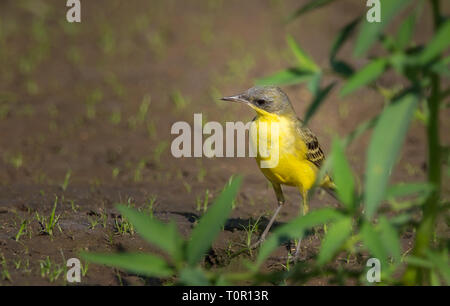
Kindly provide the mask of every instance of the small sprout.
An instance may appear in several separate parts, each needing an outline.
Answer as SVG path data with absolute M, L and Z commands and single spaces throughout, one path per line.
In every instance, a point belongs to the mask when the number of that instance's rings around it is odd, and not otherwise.
M 175 90 L 171 95 L 171 99 L 175 106 L 176 111 L 180 111 L 186 108 L 189 103 L 189 100 L 184 98 L 182 94 L 179 90 Z
M 110 118 L 109 119 L 112 124 L 117 125 L 121 122 L 121 112 L 119 111 L 114 111 L 110 116 Z
M 54 232 L 55 227 L 58 226 L 59 230 L 62 231 L 58 224 L 60 217 L 60 215 L 56 215 L 56 210 L 58 199 L 58 197 L 56 197 L 53 208 L 51 214 L 48 218 L 44 216 L 38 214 L 40 213 L 36 212 L 36 218 L 39 223 L 41 227 L 41 233 L 43 233 L 52 237 Z
M 12 280 L 10 274 L 8 270 L 6 259 L 3 253 L 2 253 L 0 257 L 0 263 L 2 267 L 2 271 L 1 276 L 3 280 L 7 280 L 10 281 Z
M 40 269 L 40 274 L 42 278 L 48 277 L 49 281 L 52 282 L 56 281 L 59 277 L 64 271 L 64 267 L 58 264 L 54 265 L 51 261 L 48 255 L 45 260 L 41 260 L 39 261 Z
M 72 172 L 70 168 L 66 173 L 64 181 L 62 185 L 61 186 L 62 190 L 65 192 L 69 184 Z
M 18 232 L 15 237 L 15 241 L 19 241 L 20 237 L 27 232 L 28 220 L 24 219 L 22 222 Z
M 112 172 L 112 175 L 113 179 L 116 179 L 120 173 L 120 169 L 116 167 L 115 167 Z
M 158 164 L 160 163 L 161 156 L 164 152 L 168 146 L 168 142 L 166 141 L 160 141 L 154 150 L 153 153 L 153 157 L 154 161 Z
M 149 215 L 153 218 L 154 214 L 154 205 L 156 201 L 157 197 L 154 195 L 150 197 L 147 203 L 147 211 Z

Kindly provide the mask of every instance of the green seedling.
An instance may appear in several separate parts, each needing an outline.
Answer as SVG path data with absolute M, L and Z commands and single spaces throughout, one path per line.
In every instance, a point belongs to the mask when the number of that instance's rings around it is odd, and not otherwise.
M 0 264 L 2 268 L 1 275 L 2 279 L 5 280 L 12 281 L 12 279 L 8 269 L 7 262 L 5 257 L 3 253 L 2 253 L 0 257 Z
M 61 228 L 60 228 L 58 223 L 60 218 L 60 215 L 56 215 L 56 209 L 58 201 L 58 197 L 55 198 L 54 206 L 51 213 L 49 217 L 43 216 L 36 212 L 36 218 L 39 223 L 41 227 L 41 233 L 43 233 L 52 237 L 54 233 L 55 228 L 58 227 L 61 232 L 62 232 Z
M 116 167 L 115 167 L 112 172 L 112 175 L 113 179 L 117 179 L 117 178 L 120 173 L 120 169 Z
M 175 106 L 176 111 L 180 111 L 184 109 L 188 106 L 189 102 L 189 100 L 185 98 L 179 90 L 174 90 L 171 95 L 171 99 Z
M 113 111 L 115 112 L 111 112 L 113 113 L 111 114 L 109 119 L 112 124 L 116 125 L 120 124 L 122 116 L 120 111 Z
M 146 206 L 147 208 L 146 210 L 149 215 L 149 216 L 153 218 L 154 214 L 154 208 L 157 197 L 158 196 L 152 195 L 147 202 Z
M 40 274 L 42 278 L 48 278 L 50 282 L 53 282 L 57 280 L 64 271 L 64 267 L 58 264 L 53 264 L 50 259 L 48 255 L 44 260 L 40 260 L 39 262 L 40 270 Z
M 21 224 L 18 232 L 15 237 L 15 241 L 19 241 L 20 237 L 28 232 L 27 228 L 29 223 L 29 221 L 25 219 L 24 219 Z
M 203 209 L 203 213 L 207 213 L 206 212 L 208 208 L 209 198 L 209 191 L 208 188 L 205 192 L 204 198 L 203 201 L 203 206 L 202 204 Z M 199 211 L 199 207 L 197 207 L 198 212 Z
M 261 218 L 260 216 L 252 225 L 252 223 L 250 219 L 249 222 L 247 226 L 245 226 L 241 225 L 246 233 L 246 242 L 245 246 L 247 249 L 251 257 L 252 255 L 253 257 L 252 250 L 252 242 L 254 234 L 258 232 L 259 223 Z
M 158 143 L 153 152 L 153 160 L 159 165 L 160 165 L 161 157 L 162 155 L 169 145 L 167 141 L 162 141 Z
M 64 181 L 61 185 L 61 187 L 64 193 L 66 191 L 69 184 L 72 172 L 70 168 L 66 173 Z
M 119 268 L 144 276 L 155 277 L 166 279 L 175 275 L 178 283 L 191 285 L 212 284 L 219 278 L 219 273 L 215 274 L 211 271 L 204 271 L 199 267 L 199 263 L 210 248 L 214 238 L 218 235 L 231 211 L 231 201 L 236 195 L 241 182 L 239 177 L 233 180 L 222 192 L 215 202 L 201 218 L 188 239 L 183 239 L 174 222 L 166 224 L 147 214 L 122 205 L 118 206 L 118 210 L 136 226 L 136 230 L 144 239 L 158 247 L 168 255 L 169 261 L 157 254 L 133 253 L 100 254 L 96 253 L 84 253 L 80 255 L 88 261 Z

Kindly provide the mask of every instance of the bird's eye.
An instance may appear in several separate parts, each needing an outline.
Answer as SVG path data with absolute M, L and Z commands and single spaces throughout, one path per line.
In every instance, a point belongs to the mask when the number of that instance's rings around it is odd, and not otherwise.
M 263 106 L 266 102 L 266 101 L 262 99 L 258 99 L 257 101 L 256 99 L 256 103 L 261 106 L 262 104 Z

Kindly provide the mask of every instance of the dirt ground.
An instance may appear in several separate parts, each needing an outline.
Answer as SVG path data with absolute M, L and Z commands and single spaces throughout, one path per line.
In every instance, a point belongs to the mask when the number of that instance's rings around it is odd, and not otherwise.
M 327 67 L 329 49 L 338 30 L 367 8 L 358 1 L 343 1 L 286 25 L 283 18 L 305 1 L 258 0 L 150 1 L 82 1 L 82 23 L 69 25 L 65 20 L 66 8 L 62 2 L 38 0 L 22 1 L 0 1 L 0 253 L 1 285 L 66 285 L 63 269 L 68 258 L 79 257 L 79 251 L 152 250 L 137 234 L 120 232 L 116 223 L 121 220 L 115 205 L 120 202 L 152 210 L 155 216 L 164 221 L 173 219 L 186 238 L 202 211 L 198 206 L 207 194 L 210 203 L 233 174 L 244 174 L 244 180 L 235 207 L 224 231 L 217 239 L 206 263 L 218 269 L 242 270 L 242 259 L 251 259 L 248 253 L 232 259 L 226 255 L 242 248 L 247 238 L 245 226 L 263 216 L 259 228 L 260 233 L 276 206 L 274 194 L 251 158 L 174 158 L 170 152 L 172 123 L 183 120 L 193 124 L 193 113 L 202 113 L 204 121 L 250 121 L 254 115 L 251 110 L 217 100 L 223 95 L 234 94 L 253 86 L 254 80 L 296 63 L 285 42 L 285 35 L 289 32 L 322 67 Z M 376 93 L 364 89 L 344 100 L 334 91 L 310 124 L 326 154 L 334 135 L 344 136 L 383 107 L 383 99 Z M 414 121 L 393 176 L 393 182 L 424 180 L 426 167 L 425 138 L 422 123 Z M 111 268 L 90 264 L 81 285 L 170 284 L 174 280 L 146 279 Z M 360 181 L 363 177 L 365 156 L 370 133 L 366 133 L 350 146 L 347 154 Z M 298 113 L 301 117 L 312 98 L 305 86 L 284 87 Z M 278 221 L 285 222 L 298 215 L 300 196 L 294 188 L 284 188 L 288 202 Z M 321 230 L 308 238 L 302 249 L 302 260 L 307 262 L 319 251 Z M 287 251 L 281 246 L 265 265 L 266 270 L 282 270 Z M 42 218 L 49 218 L 55 203 L 59 221 L 52 235 L 42 234 Z M 311 209 L 339 203 L 327 195 L 319 194 L 312 199 Z M 442 143 L 450 144 L 448 112 L 441 117 Z M 338 257 L 334 265 L 362 269 L 365 263 Z M 365 61 L 350 58 L 351 48 L 347 45 L 340 54 L 360 67 Z M 424 19 L 419 29 L 419 39 L 426 39 L 431 27 Z M 404 252 L 411 248 L 413 233 L 402 236 Z M 328 278 L 317 278 L 308 283 L 318 285 L 328 284 Z M 388 85 L 399 80 L 393 75 L 380 81 Z M 445 183 L 444 195 L 449 195 L 449 185 Z

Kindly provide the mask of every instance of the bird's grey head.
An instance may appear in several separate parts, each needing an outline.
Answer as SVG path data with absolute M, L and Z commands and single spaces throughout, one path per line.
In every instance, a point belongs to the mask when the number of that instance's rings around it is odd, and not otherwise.
M 271 86 L 257 86 L 249 89 L 243 93 L 235 96 L 225 97 L 221 100 L 244 103 L 249 105 L 257 111 L 262 110 L 269 113 L 280 115 L 294 113 L 292 106 L 288 97 L 279 87 Z

